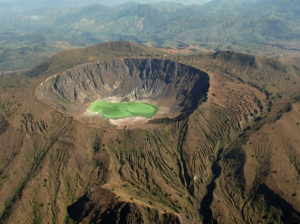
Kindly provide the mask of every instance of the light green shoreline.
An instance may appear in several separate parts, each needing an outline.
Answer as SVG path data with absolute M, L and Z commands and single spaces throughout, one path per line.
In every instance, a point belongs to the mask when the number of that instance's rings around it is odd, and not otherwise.
M 131 117 L 135 117 L 140 116 L 148 118 L 150 118 L 156 114 L 158 110 L 158 107 L 142 102 L 134 102 L 136 101 L 128 102 L 115 102 L 117 103 L 102 101 L 104 100 L 96 100 L 89 106 L 88 111 L 93 112 L 95 112 L 101 114 L 103 118 L 117 119 Z

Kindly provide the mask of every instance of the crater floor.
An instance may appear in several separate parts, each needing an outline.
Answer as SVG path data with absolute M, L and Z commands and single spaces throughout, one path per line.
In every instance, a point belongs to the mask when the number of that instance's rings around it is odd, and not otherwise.
M 158 110 L 158 107 L 145 103 L 132 101 L 133 102 L 109 102 L 98 100 L 96 100 L 96 101 L 92 103 L 90 107 L 89 106 L 88 111 L 101 115 L 102 118 L 118 119 L 122 118 L 133 117 L 137 117 L 142 116 L 140 117 L 150 118 L 154 116 Z

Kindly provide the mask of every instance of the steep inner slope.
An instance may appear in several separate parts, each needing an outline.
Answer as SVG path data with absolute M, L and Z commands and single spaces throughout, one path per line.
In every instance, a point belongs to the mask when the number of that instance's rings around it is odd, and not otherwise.
M 115 101 L 119 102 L 126 101 L 135 101 L 148 102 L 159 107 L 158 114 L 153 118 L 173 118 L 182 119 L 192 112 L 201 102 L 205 101 L 209 85 L 209 77 L 205 72 L 182 64 L 166 60 L 152 59 L 123 59 L 119 60 L 105 61 L 80 65 L 59 74 L 53 76 L 41 83 L 36 92 L 39 98 L 43 101 L 62 111 L 73 115 L 85 113 L 90 103 L 98 99 L 109 101 Z

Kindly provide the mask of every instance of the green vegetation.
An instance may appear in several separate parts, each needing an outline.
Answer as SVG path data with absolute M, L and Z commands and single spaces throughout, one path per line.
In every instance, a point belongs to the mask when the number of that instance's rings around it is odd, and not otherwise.
M 297 0 L 291 0 L 288 5 L 282 0 L 273 1 L 271 8 L 267 0 L 254 2 L 245 0 L 241 5 L 231 1 L 213 1 L 214 3 L 202 5 L 152 4 L 143 5 L 139 4 L 130 4 L 122 6 L 110 7 L 95 5 L 61 10 L 57 8 L 41 7 L 36 9 L 34 13 L 28 9 L 20 7 L 24 11 L 15 11 L 14 7 L 6 9 L 4 5 L 0 5 L 1 40 L 0 47 L 0 71 L 15 70 L 34 66 L 56 53 L 65 49 L 71 49 L 75 47 L 86 46 L 106 41 L 129 41 L 157 47 L 172 48 L 183 48 L 189 45 L 198 46 L 213 50 L 226 50 L 239 51 L 253 54 L 276 55 L 283 53 L 299 53 L 299 43 L 300 29 L 298 25 L 300 17 L 300 9 Z
M 42 218 L 39 210 L 39 206 L 35 201 L 32 206 L 32 214 L 33 212 L 32 216 L 33 218 L 32 222 L 35 224 L 39 224 L 42 223 Z
M 130 117 L 142 116 L 143 117 L 150 118 L 155 115 L 158 110 L 159 109 L 155 106 L 151 105 L 147 103 L 139 102 L 119 102 L 115 103 L 98 100 L 94 102 L 93 102 L 89 108 L 87 109 L 92 112 L 96 112 L 102 115 L 103 118 L 107 118 L 116 119 Z
M 7 121 L 4 119 L 5 118 L 0 115 L 0 134 L 4 132 L 6 129 L 8 125 Z

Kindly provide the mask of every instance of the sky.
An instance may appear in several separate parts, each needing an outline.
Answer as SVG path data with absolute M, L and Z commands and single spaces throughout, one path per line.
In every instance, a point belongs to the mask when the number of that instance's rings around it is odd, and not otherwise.
M 117 5 L 124 4 L 129 2 L 146 3 L 157 3 L 162 1 L 162 0 L 83 0 L 85 1 L 79 0 L 0 0 L 0 2 L 22 2 L 22 4 L 29 4 L 36 3 L 38 4 L 45 3 L 48 5 L 60 3 L 69 4 L 70 6 L 74 6 L 94 4 L 96 3 L 104 5 Z M 184 4 L 202 4 L 212 1 L 210 0 L 163 0 L 163 1 L 177 3 Z

